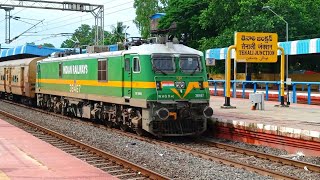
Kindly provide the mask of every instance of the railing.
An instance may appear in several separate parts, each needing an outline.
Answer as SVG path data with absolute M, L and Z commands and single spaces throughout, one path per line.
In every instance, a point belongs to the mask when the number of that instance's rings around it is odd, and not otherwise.
M 278 92 L 278 101 L 280 101 L 280 81 L 247 81 L 235 80 L 237 81 L 232 80 L 231 83 L 233 97 L 236 97 L 236 84 L 241 85 L 242 83 L 242 98 L 246 98 L 245 90 L 246 92 L 246 86 L 249 85 L 253 85 L 253 91 L 255 92 L 257 91 L 257 87 L 258 85 L 262 86 L 266 86 L 265 87 L 266 100 L 269 100 L 269 85 L 273 85 L 277 86 Z M 317 86 L 318 92 L 320 92 L 320 82 L 291 82 L 292 90 L 292 103 L 297 103 L 297 85 L 302 85 L 301 90 L 304 91 L 306 85 L 307 89 L 307 103 L 311 105 L 311 100 L 312 86 Z M 217 90 L 217 86 L 222 83 L 224 95 L 225 97 L 225 80 L 207 80 L 209 81 L 209 85 L 214 87 L 214 94 L 216 97 L 218 92 Z

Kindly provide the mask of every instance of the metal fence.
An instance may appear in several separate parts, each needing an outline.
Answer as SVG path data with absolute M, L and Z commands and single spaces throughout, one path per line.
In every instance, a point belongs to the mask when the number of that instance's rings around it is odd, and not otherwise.
M 235 80 L 237 81 L 232 80 L 231 82 L 231 86 L 233 91 L 233 97 L 236 97 L 236 85 L 242 85 L 242 98 L 243 98 L 247 97 L 245 93 L 248 85 L 253 88 L 253 92 L 257 92 L 257 88 L 260 84 L 260 87 L 264 87 L 266 96 L 266 100 L 269 100 L 269 86 L 272 85 L 277 87 L 278 93 L 278 101 L 280 101 L 280 81 L 243 81 Z M 297 103 L 297 86 L 301 84 L 301 90 L 305 92 L 305 88 L 307 88 L 307 103 L 311 105 L 311 102 L 312 86 L 316 86 L 317 92 L 320 92 L 320 82 L 291 82 L 292 92 L 291 90 L 292 96 L 292 103 Z M 217 96 L 218 94 L 217 87 L 222 85 L 223 87 L 224 97 L 225 95 L 225 80 L 208 80 L 209 84 L 209 85 L 214 87 L 214 95 Z

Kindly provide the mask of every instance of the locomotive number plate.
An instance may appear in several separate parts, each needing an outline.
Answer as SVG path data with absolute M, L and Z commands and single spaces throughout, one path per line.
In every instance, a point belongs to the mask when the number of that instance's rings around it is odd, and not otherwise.
M 80 93 L 81 87 L 81 85 L 71 84 L 70 85 L 70 93 Z

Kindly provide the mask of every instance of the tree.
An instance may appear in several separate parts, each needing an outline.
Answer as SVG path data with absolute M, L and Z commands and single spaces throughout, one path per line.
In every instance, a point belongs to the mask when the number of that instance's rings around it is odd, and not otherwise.
M 90 27 L 90 26 L 86 24 L 82 24 L 78 29 L 76 29 L 71 38 L 66 40 L 61 44 L 61 48 L 73 48 L 75 44 L 75 42 L 78 38 L 80 46 L 85 45 L 93 45 L 94 43 L 94 33 L 95 33 L 94 29 Z
M 89 25 L 83 24 L 77 29 L 76 29 L 71 38 L 70 38 L 66 40 L 61 44 L 61 48 L 73 48 L 78 39 L 79 43 L 80 47 L 84 45 L 93 45 L 94 43 L 95 27 L 90 27 Z M 104 45 L 116 44 L 118 42 L 123 42 L 124 38 L 124 30 L 127 26 L 122 23 L 123 22 L 118 22 L 116 26 L 113 26 L 112 32 L 104 31 Z
M 44 43 L 37 46 L 50 47 L 55 48 L 55 46 L 53 44 L 49 43 Z M 29 43 L 25 43 L 27 44 L 34 45 L 36 44 L 33 42 Z
M 282 20 L 271 12 L 262 10 L 262 6 L 269 6 L 289 23 L 289 40 L 293 40 L 320 37 L 320 23 L 318 17 L 320 6 L 320 0 L 307 0 L 303 1 L 295 0 L 244 0 L 234 1 L 228 0 L 224 1 L 218 0 L 169 0 L 168 5 L 165 9 L 166 16 L 160 20 L 160 27 L 165 28 L 169 26 L 172 22 L 176 22 L 177 26 L 177 30 L 175 34 L 178 37 L 182 36 L 187 45 L 203 51 L 207 49 L 225 47 L 234 44 L 234 34 L 236 31 L 241 32 L 273 32 L 277 33 L 280 41 L 285 41 L 285 37 L 286 33 L 285 24 Z
M 177 29 L 174 34 L 179 38 L 183 39 L 186 44 L 194 48 L 198 48 L 199 46 L 198 42 L 202 37 L 211 36 L 217 35 L 212 31 L 207 31 L 202 28 L 199 23 L 201 14 L 204 9 L 208 6 L 208 2 L 205 0 L 168 0 L 168 6 L 165 11 L 166 15 L 160 20 L 159 29 L 168 29 L 171 25 L 171 24 L 175 22 L 177 26 Z
M 47 47 L 55 48 L 55 46 L 53 44 L 49 43 L 42 43 L 44 44 L 40 44 L 40 46 Z
M 225 38 L 223 36 L 233 37 L 235 31 L 262 32 L 274 32 L 278 33 L 279 41 L 285 41 L 285 37 L 286 33 L 285 24 L 281 19 L 268 10 L 264 11 L 262 9 L 263 6 L 269 6 L 289 23 L 289 40 L 293 40 L 318 37 L 320 28 L 320 23 L 317 16 L 320 6 L 320 0 L 307 0 L 303 1 L 293 0 L 242 0 L 235 3 L 229 1 L 223 2 L 217 0 L 213 0 L 208 7 L 208 9 L 203 11 L 201 18 L 200 25 L 207 29 L 212 29 L 219 28 L 217 37 L 209 37 L 206 41 L 202 41 L 201 45 L 208 44 L 200 49 L 208 48 L 211 43 L 211 47 L 219 47 L 231 45 L 233 43 L 233 38 L 230 38 L 232 41 L 220 41 Z M 209 18 L 212 17 L 217 17 L 218 14 L 220 18 Z M 221 42 L 227 42 L 222 44 Z
M 143 38 L 146 38 L 150 36 L 150 16 L 156 13 L 161 12 L 162 12 L 167 5 L 168 4 L 168 0 L 135 0 L 134 3 L 134 7 L 136 10 L 136 17 L 134 21 L 134 22 L 140 31 Z
M 112 26 L 112 28 L 110 40 L 112 43 L 113 44 L 121 42 L 121 43 L 124 42 L 125 36 L 124 32 L 127 27 L 125 24 L 124 26 L 122 22 L 117 22 L 116 26 Z

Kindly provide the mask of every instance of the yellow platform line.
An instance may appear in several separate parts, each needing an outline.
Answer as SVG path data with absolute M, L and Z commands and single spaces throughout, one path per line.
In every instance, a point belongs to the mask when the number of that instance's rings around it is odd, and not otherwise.
M 10 179 L 5 173 L 0 170 L 0 179 L 3 180 L 10 180 Z

